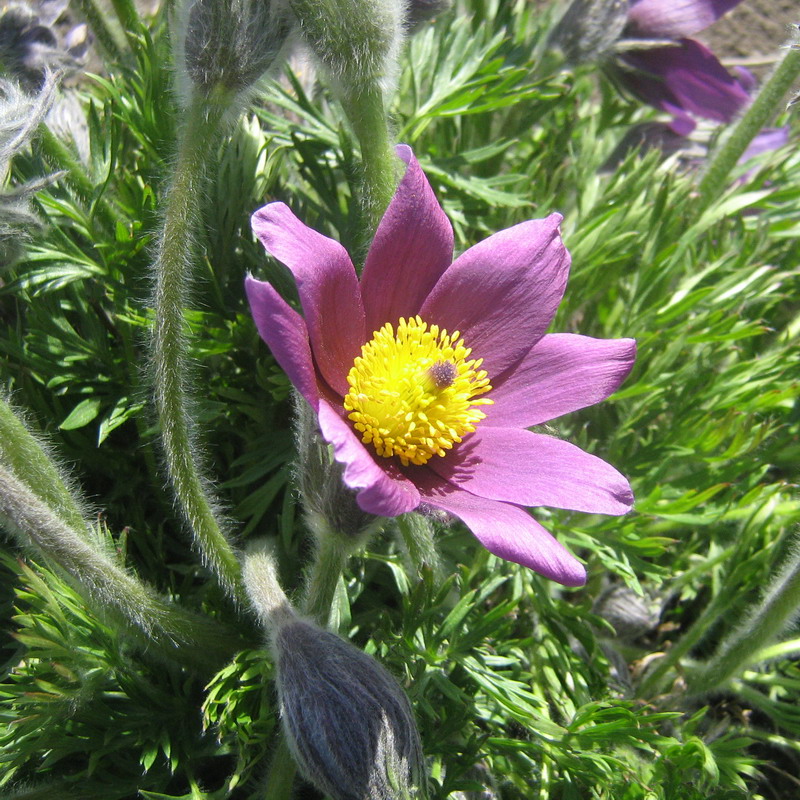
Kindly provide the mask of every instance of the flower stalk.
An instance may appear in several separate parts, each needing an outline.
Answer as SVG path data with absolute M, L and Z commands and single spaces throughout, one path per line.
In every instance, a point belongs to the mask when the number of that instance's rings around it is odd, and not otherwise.
M 796 617 L 800 609 L 800 549 L 792 556 L 758 604 L 747 617 L 744 623 L 734 631 L 728 639 L 723 642 L 710 660 L 689 671 L 686 677 L 687 690 L 690 695 L 697 695 L 720 689 L 732 678 L 737 677 L 750 664 L 757 660 L 760 651 L 771 644 L 774 640 Z M 719 592 L 723 596 L 727 596 L 725 592 Z
M 84 514 L 53 461 L 4 399 L 0 397 L 0 464 L 28 488 L 65 523 L 74 531 L 86 538 L 87 528 Z
M 364 540 L 356 536 L 351 542 L 331 531 L 317 532 L 314 559 L 306 582 L 306 593 L 303 605 L 303 612 L 324 627 L 328 628 L 334 598 L 345 567 L 350 556 Z
M 0 464 L 0 521 L 24 545 L 32 545 L 48 559 L 62 569 L 87 591 L 90 598 L 106 613 L 111 612 L 146 648 L 156 648 L 163 655 L 195 668 L 199 664 L 218 663 L 231 657 L 241 645 L 240 637 L 212 620 L 189 613 L 163 600 L 99 549 L 86 540 L 80 532 L 67 523 L 4 465 Z
M 200 468 L 186 380 L 188 346 L 183 310 L 188 301 L 195 250 L 195 234 L 200 214 L 200 205 L 206 168 L 220 139 L 230 96 L 227 91 L 206 94 L 194 93 L 186 111 L 185 123 L 179 138 L 177 160 L 171 185 L 166 196 L 164 218 L 154 265 L 156 284 L 154 296 L 155 318 L 152 340 L 152 353 L 156 404 L 168 472 L 178 500 L 205 560 L 227 591 L 235 597 L 241 597 L 241 574 L 238 560 L 224 531 Z
M 367 226 L 365 237 L 366 242 L 370 241 L 395 192 L 399 178 L 399 162 L 394 153 L 382 91 L 378 85 L 368 89 L 343 96 L 341 102 L 360 145 L 362 160 L 362 204 Z
M 385 101 L 393 89 L 398 69 L 397 59 L 403 36 L 404 4 L 386 0 L 290 0 L 290 5 L 298 21 L 303 38 L 331 78 L 331 88 L 337 96 L 359 142 L 362 156 L 362 204 L 366 225 L 364 244 L 368 244 L 392 198 L 399 179 L 399 166 L 393 152 Z
M 697 191 L 699 196 L 697 214 L 701 213 L 723 194 L 728 182 L 728 176 L 738 163 L 748 146 L 755 137 L 769 122 L 776 109 L 800 75 L 800 46 L 795 35 L 794 40 L 787 45 L 784 56 L 763 86 L 753 102 L 715 152 L 701 180 Z

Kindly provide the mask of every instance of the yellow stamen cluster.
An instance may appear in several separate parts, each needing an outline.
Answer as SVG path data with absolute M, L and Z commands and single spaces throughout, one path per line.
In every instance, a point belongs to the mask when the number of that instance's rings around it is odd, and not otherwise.
M 494 403 L 491 399 L 480 397 L 491 389 L 486 371 L 479 369 L 483 359 L 468 360 L 471 350 L 465 346 L 458 331 L 451 334 L 435 325 L 429 325 L 418 316 L 407 319 L 400 318 L 396 331 L 391 323 L 386 323 L 362 349 L 361 356 L 356 358 L 347 378 L 350 388 L 344 400 L 344 407 L 364 443 L 371 443 L 379 455 L 385 457 L 398 456 L 404 466 L 425 464 L 434 454 L 442 456 L 467 434 L 475 431 L 475 425 L 486 415 L 477 407 Z

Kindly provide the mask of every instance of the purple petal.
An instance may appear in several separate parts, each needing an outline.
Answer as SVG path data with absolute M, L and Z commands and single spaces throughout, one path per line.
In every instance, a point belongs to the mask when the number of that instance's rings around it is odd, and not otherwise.
M 582 586 L 586 579 L 586 572 L 582 564 L 544 528 L 524 510 L 518 506 L 481 498 L 460 490 L 429 472 L 422 478 L 419 487 L 423 500 L 430 506 L 441 509 L 461 519 L 487 550 L 501 558 L 525 566 L 550 579 L 567 586 Z
M 560 214 L 552 214 L 547 219 L 524 222 L 495 234 L 463 253 L 442 276 L 421 308 L 420 315 L 428 324 L 436 324 L 450 332 L 461 331 L 466 346 L 473 349 L 472 357 L 485 359 L 483 366 L 492 378 L 517 363 L 543 335 L 552 320 L 563 295 L 569 273 L 570 257 L 562 242 L 558 226 L 561 220 Z
M 402 317 L 408 318 L 417 314 L 423 302 L 444 271 L 451 265 L 453 254 L 453 232 L 449 220 L 439 205 L 429 184 L 410 148 L 401 144 L 397 149 L 398 154 L 409 166 L 380 224 L 368 253 L 361 281 L 361 286 L 366 315 L 366 330 L 369 335 L 388 322 L 396 323 Z
M 484 498 L 528 506 L 548 506 L 585 512 L 618 515 L 628 513 L 633 503 L 633 497 L 628 481 L 612 466 L 566 441 L 525 430 L 491 427 L 481 427 L 446 457 L 431 459 L 427 465 L 443 478 L 458 487 Z
M 308 332 L 303 318 L 287 304 L 270 284 L 248 276 L 245 280 L 245 289 L 258 332 L 269 347 L 274 357 L 295 387 L 316 411 L 318 407 L 319 393 L 308 337 Z
M 710 50 L 694 40 L 682 39 L 673 46 L 628 50 L 622 55 L 622 59 L 632 70 L 621 71 L 621 80 L 632 92 L 651 105 L 674 114 L 683 111 L 720 122 L 729 122 L 749 101 L 749 95 L 740 83 L 727 71 Z
M 788 144 L 791 126 L 787 125 L 779 128 L 768 128 L 764 129 L 757 134 L 750 143 L 740 159 L 738 163 L 743 164 L 752 158 L 763 153 L 776 150 Z
M 740 65 L 733 66 L 733 72 L 737 80 L 745 91 L 750 95 L 754 93 L 758 87 L 758 81 L 755 75 L 748 69 Z
M 739 4 L 742 0 L 633 0 L 628 15 L 628 27 L 625 33 L 640 38 L 679 38 L 695 34 L 713 23 L 731 9 Z
M 365 341 L 364 314 L 356 273 L 348 254 L 340 244 L 303 224 L 284 203 L 272 203 L 258 210 L 252 217 L 252 229 L 269 254 L 287 266 L 295 276 L 315 361 L 323 377 L 334 390 L 343 396 L 348 390 L 346 378 Z
M 665 135 L 667 147 L 663 148 L 669 154 L 669 145 L 675 144 L 674 136 L 682 139 L 689 136 L 693 132 L 697 125 L 696 121 L 688 114 L 677 108 L 672 112 L 674 115 L 670 123 L 665 126 L 668 132 Z
M 743 165 L 757 156 L 780 148 L 788 144 L 790 136 L 790 125 L 777 128 L 766 128 L 759 132 L 753 139 L 737 163 Z M 758 169 L 757 165 L 747 170 L 737 179 L 736 183 L 748 182 Z
M 333 446 L 335 460 L 344 465 L 343 481 L 346 485 L 357 492 L 357 502 L 363 511 L 381 516 L 392 517 L 414 510 L 420 504 L 420 495 L 415 486 L 396 469 L 392 460 L 387 459 L 385 467 L 377 464 L 349 425 L 323 397 L 319 399 L 319 423 L 323 438 Z
M 636 342 L 631 339 L 598 339 L 572 334 L 547 334 L 525 356 L 519 364 L 494 383 L 490 395 L 494 405 L 483 407 L 487 417 L 480 425 L 510 428 L 527 428 L 602 401 L 615 392 L 632 368 L 636 354 Z

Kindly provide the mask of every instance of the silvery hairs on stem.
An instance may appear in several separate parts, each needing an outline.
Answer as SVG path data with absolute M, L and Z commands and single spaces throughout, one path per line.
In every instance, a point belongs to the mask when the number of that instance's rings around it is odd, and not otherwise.
M 269 631 L 277 670 L 276 680 L 283 728 L 291 751 L 304 777 L 333 800 L 421 800 L 425 795 L 422 749 L 410 702 L 397 681 L 377 661 L 347 641 L 296 614 L 279 585 L 269 545 L 258 541 L 249 548 L 243 560 L 243 578 L 252 606 Z
M 308 527 L 317 537 L 332 532 L 347 539 L 367 538 L 385 523 L 384 519 L 363 511 L 357 504 L 355 492 L 347 487 L 342 478 L 343 467 L 332 458 L 329 445 L 322 439 L 317 427 L 316 416 L 306 400 L 294 392 L 295 406 L 295 436 L 297 455 L 294 468 L 295 482 L 299 490 Z

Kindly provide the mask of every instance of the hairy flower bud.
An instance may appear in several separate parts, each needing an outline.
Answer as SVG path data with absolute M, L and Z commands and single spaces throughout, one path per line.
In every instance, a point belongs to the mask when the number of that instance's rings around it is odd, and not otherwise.
M 192 85 L 205 94 L 218 87 L 237 93 L 246 90 L 259 80 L 278 59 L 292 28 L 292 22 L 283 9 L 283 4 L 274 0 L 184 0 L 178 12 L 176 45 L 181 95 L 186 98 Z
M 629 0 L 573 0 L 550 36 L 550 44 L 561 50 L 568 63 L 577 64 L 596 61 L 608 52 L 621 35 L 627 21 Z
M 277 667 L 277 682 L 284 728 L 292 751 L 304 776 L 333 800 L 408 800 L 425 797 L 421 745 L 409 701 L 395 679 L 372 658 L 349 643 L 307 621 L 296 619 L 280 627 L 273 638 Z
M 314 55 L 326 69 L 340 90 L 346 95 L 352 96 L 379 83 L 386 90 L 388 85 L 392 85 L 396 77 L 398 56 L 403 34 L 404 3 L 393 0 L 289 0 L 289 4 L 297 18 L 302 36 Z
M 638 595 L 626 586 L 622 585 L 617 585 L 609 588 L 599 597 L 595 604 L 594 611 L 612 625 L 619 639 L 623 641 L 632 641 L 655 628 L 658 624 L 660 609 L 658 601 L 652 601 Z

